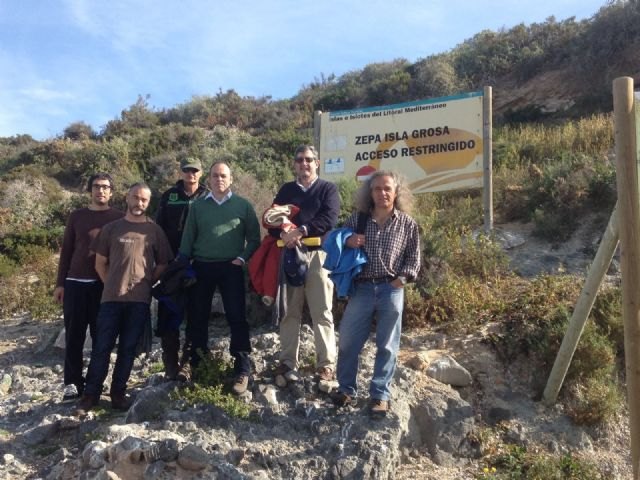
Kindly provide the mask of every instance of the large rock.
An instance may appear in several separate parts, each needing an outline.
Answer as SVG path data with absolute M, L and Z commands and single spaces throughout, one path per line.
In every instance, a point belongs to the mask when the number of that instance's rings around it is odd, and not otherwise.
M 424 401 L 411 405 L 411 419 L 409 425 L 409 432 L 405 440 L 408 443 L 425 446 L 434 462 L 440 465 L 452 465 L 456 463 L 455 457 L 468 455 L 466 448 L 466 441 L 474 426 L 473 410 L 470 404 L 463 400 L 456 390 L 435 385 L 428 385 L 422 397 Z

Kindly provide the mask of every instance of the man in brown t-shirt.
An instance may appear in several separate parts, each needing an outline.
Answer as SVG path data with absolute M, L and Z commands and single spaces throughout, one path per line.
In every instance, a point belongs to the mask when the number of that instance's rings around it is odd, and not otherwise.
M 96 333 L 83 396 L 78 405 L 76 413 L 81 416 L 98 404 L 103 384 L 108 372 L 110 354 L 118 339 L 118 350 L 110 390 L 111 402 L 114 409 L 128 409 L 128 403 L 125 396 L 126 387 L 135 357 L 135 348 L 150 318 L 151 289 L 173 257 L 169 243 L 163 230 L 145 215 L 152 193 L 147 185 L 138 183 L 130 188 L 126 198 L 127 210 L 125 217 L 105 226 L 93 244 L 96 255 L 96 271 L 104 283 L 104 287 L 96 327 Z
M 90 203 L 88 207 L 73 211 L 67 220 L 59 261 L 56 287 L 53 294 L 55 301 L 63 305 L 65 336 L 64 384 L 63 401 L 78 399 L 83 393 L 85 380 L 83 376 L 83 350 L 88 326 L 92 340 L 95 338 L 95 327 L 103 286 L 95 269 L 95 254 L 88 247 L 104 225 L 122 217 L 124 213 L 109 206 L 109 201 L 112 197 L 114 184 L 111 176 L 106 173 L 96 173 L 89 178 L 87 189 L 90 194 Z

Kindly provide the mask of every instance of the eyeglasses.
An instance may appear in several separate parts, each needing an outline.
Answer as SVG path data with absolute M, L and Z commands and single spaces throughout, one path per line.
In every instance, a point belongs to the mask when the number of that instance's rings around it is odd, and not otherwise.
M 199 170 L 195 168 L 185 168 L 181 170 L 185 173 L 190 173 L 194 174 L 198 173 Z
M 112 187 L 110 185 L 100 184 L 93 184 L 92 187 L 95 190 L 111 190 Z
M 295 160 L 296 163 L 300 163 L 305 162 L 309 164 L 313 163 L 316 159 L 312 157 L 296 157 Z

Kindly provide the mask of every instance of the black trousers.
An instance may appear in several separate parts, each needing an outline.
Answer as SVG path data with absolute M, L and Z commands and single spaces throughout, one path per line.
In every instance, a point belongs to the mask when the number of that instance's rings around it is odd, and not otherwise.
M 230 330 L 230 353 L 235 358 L 234 369 L 236 374 L 249 374 L 251 369 L 249 355 L 251 350 L 249 325 L 246 320 L 244 271 L 242 267 L 234 265 L 230 262 L 208 262 L 194 261 L 193 266 L 196 274 L 197 282 L 189 290 L 188 314 L 189 318 L 187 334 L 190 338 L 192 348 L 191 365 L 195 367 L 199 361 L 198 349 L 205 355 L 208 351 L 208 324 L 211 311 L 211 305 L 215 289 L 219 288 L 222 299 L 226 317 Z
M 65 385 L 74 384 L 81 393 L 84 389 L 83 364 L 83 349 L 86 337 L 87 326 L 88 326 L 93 343 L 96 333 L 96 321 L 100 305 L 100 301 L 103 289 L 102 281 L 88 282 L 82 282 L 71 280 L 65 280 L 64 287 L 63 310 L 65 329 L 65 347 L 64 380 Z

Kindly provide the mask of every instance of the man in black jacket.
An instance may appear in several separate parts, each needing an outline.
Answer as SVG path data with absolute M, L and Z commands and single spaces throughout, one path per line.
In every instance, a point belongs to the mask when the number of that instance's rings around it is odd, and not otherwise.
M 181 178 L 174 186 L 162 194 L 156 217 L 156 222 L 165 232 L 169 240 L 174 256 L 178 256 L 178 251 L 190 204 L 197 199 L 205 196 L 209 192 L 199 181 L 202 174 L 202 164 L 198 158 L 186 156 L 180 160 Z M 160 302 L 158 309 L 158 325 L 156 334 L 160 337 L 163 351 L 162 357 L 165 369 L 165 376 L 170 379 L 189 380 L 187 373 L 178 376 L 181 367 L 190 357 L 189 345 L 186 340 L 183 349 L 182 357 L 179 361 L 180 341 L 179 327 L 184 313 L 180 311 L 176 316 L 175 311 L 170 310 Z

